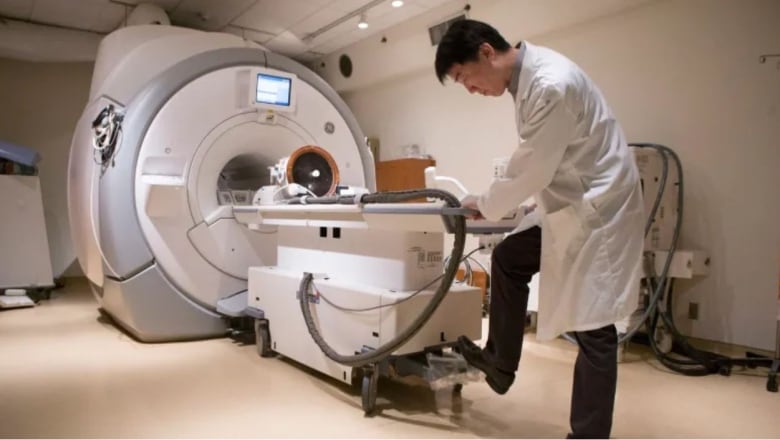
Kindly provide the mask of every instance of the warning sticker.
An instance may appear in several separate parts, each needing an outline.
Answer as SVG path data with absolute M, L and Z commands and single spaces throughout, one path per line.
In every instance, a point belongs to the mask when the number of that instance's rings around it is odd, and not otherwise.
M 416 264 L 418 268 L 429 268 L 434 267 L 438 265 L 442 262 L 443 256 L 442 251 L 438 251 L 427 250 L 423 248 L 419 247 L 412 247 L 406 252 L 413 254 L 416 260 Z

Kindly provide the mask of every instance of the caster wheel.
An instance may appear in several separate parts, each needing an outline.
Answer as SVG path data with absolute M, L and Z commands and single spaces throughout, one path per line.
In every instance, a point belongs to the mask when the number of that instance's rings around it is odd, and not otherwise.
M 526 311 L 525 326 L 525 331 L 527 331 L 532 330 L 537 328 L 538 317 L 536 312 L 528 311 L 527 313 Z
M 453 391 L 452 389 L 453 394 L 459 394 L 461 393 L 463 388 L 463 384 L 459 383 L 456 383 L 453 387 Z
M 778 391 L 778 384 L 776 376 L 770 376 L 768 380 L 766 388 L 767 388 L 767 391 L 777 393 Z
M 724 365 L 719 368 L 719 374 L 723 376 L 730 376 L 731 374 L 731 367 L 727 365 Z
M 370 367 L 365 367 L 363 373 L 361 395 L 362 393 L 362 407 L 366 415 L 372 415 L 376 408 L 376 402 L 379 374 L 379 370 L 375 365 Z
M 262 357 L 273 357 L 275 353 L 271 347 L 271 341 L 270 332 L 267 320 L 255 320 L 255 336 L 258 355 Z

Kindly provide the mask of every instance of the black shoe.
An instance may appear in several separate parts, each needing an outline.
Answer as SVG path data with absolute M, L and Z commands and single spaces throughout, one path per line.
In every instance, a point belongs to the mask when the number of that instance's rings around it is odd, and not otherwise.
M 601 435 L 597 436 L 581 435 L 577 435 L 572 433 L 568 433 L 566 437 L 566 439 L 607 439 L 610 437 Z
M 502 371 L 495 367 L 486 359 L 482 349 L 465 336 L 458 337 L 458 348 L 463 356 L 469 364 L 485 373 L 486 377 L 486 381 L 493 391 L 502 395 L 506 393 L 512 384 L 515 378 L 515 374 L 513 373 Z

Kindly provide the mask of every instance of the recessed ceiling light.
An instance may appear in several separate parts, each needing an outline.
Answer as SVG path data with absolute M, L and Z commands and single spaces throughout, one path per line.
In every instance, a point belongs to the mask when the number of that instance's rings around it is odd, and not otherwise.
M 391 3 L 392 7 L 397 8 L 403 6 L 404 2 L 401 0 L 393 0 Z
M 365 14 L 363 14 L 360 16 L 360 20 L 358 24 L 358 28 L 363 29 L 367 29 L 369 25 L 368 24 Z

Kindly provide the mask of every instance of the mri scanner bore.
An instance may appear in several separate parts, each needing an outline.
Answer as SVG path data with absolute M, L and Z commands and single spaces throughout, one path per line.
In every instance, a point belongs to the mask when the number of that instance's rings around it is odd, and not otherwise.
M 69 165 L 69 211 L 76 254 L 102 311 L 127 332 L 145 343 L 225 336 L 232 327 L 255 328 L 260 354 L 278 353 L 348 383 L 363 372 L 363 407 L 373 410 L 379 374 L 412 374 L 438 380 L 442 371 L 461 375 L 448 383 L 461 383 L 469 379 L 465 365 L 450 349 L 460 334 L 478 340 L 481 335 L 481 292 L 474 287 L 450 285 L 463 255 L 465 220 L 456 197 L 438 190 L 404 193 L 375 193 L 374 161 L 354 117 L 333 89 L 302 65 L 235 36 L 167 26 L 136 25 L 108 34 L 99 47 L 88 102 L 74 134 Z M 444 238 L 447 232 L 456 233 L 452 257 L 443 265 Z M 438 203 L 394 203 L 422 196 L 438 199 Z

